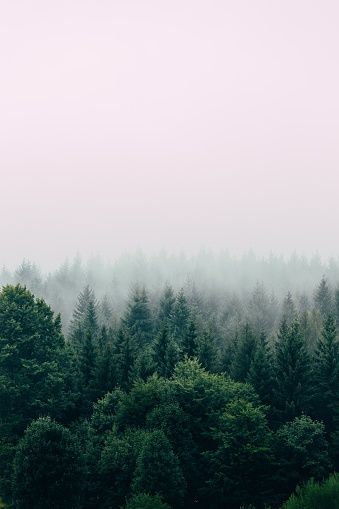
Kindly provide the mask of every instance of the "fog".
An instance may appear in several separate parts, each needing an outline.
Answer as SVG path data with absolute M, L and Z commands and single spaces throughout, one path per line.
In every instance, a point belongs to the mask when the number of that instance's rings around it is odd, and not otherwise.
M 38 264 L 45 271 L 56 271 L 67 255 L 71 260 L 79 250 L 85 260 L 98 254 L 107 262 L 116 260 L 124 253 L 139 250 L 152 257 L 164 250 L 174 254 L 196 255 L 202 247 L 218 255 L 221 249 L 240 257 L 251 248 L 259 256 L 291 256 L 292 251 L 310 258 L 318 253 L 325 262 L 339 253 L 336 238 L 339 203 L 337 196 L 339 113 L 339 73 L 337 63 L 339 5 L 335 1 L 311 2 L 296 0 L 278 4 L 265 0 L 236 2 L 176 0 L 169 2 L 62 0 L 56 3 L 16 0 L 2 4 L 0 24 L 0 47 L 2 70 L 0 101 L 1 242 L 0 265 L 14 271 L 24 258 Z

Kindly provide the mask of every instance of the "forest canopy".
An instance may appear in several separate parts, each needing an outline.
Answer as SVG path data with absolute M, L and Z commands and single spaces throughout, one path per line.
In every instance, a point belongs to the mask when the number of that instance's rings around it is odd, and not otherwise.
M 35 264 L 25 261 L 12 274 L 4 269 L 1 274 L 0 309 L 0 431 L 1 463 L 0 494 L 8 507 L 25 508 L 160 508 L 200 507 L 214 509 L 248 507 L 293 507 L 294 501 L 318 490 L 329 498 L 329 489 L 335 491 L 339 458 L 339 296 L 338 265 L 333 259 L 324 265 L 318 257 L 309 261 L 295 256 L 286 261 L 278 258 L 256 259 L 253 253 L 240 260 L 203 253 L 190 261 L 162 255 L 149 261 L 139 253 L 108 266 L 96 258 L 84 265 L 79 256 L 44 277 Z

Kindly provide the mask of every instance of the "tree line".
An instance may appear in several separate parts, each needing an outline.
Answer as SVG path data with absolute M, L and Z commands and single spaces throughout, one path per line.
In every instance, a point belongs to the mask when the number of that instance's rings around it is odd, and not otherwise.
M 9 508 L 119 508 L 242 507 L 280 507 L 298 487 L 328 479 L 328 486 L 338 486 L 337 478 L 330 475 L 339 469 L 339 345 L 338 340 L 339 294 L 324 275 L 309 295 L 301 293 L 295 298 L 290 291 L 280 301 L 259 281 L 249 294 L 232 294 L 220 305 L 212 293 L 205 294 L 193 283 L 176 291 L 168 282 L 155 296 L 140 282 L 132 286 L 125 304 L 118 313 L 107 295 L 99 299 L 88 284 L 80 291 L 66 332 L 62 328 L 61 317 L 40 297 L 21 284 L 5 285 L 0 293 L 0 408 L 1 466 L 0 493 Z

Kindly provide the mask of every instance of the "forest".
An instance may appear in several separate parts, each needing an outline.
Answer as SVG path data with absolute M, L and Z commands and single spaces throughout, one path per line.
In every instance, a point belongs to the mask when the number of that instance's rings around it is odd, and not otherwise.
M 178 508 L 235 509 L 339 508 L 339 402 L 339 259 L 322 260 L 316 255 L 309 259 L 303 256 L 257 258 L 252 251 L 237 259 L 224 252 L 216 255 L 204 250 L 192 257 L 162 253 L 148 258 L 138 251 L 106 264 L 98 255 L 84 263 L 79 254 L 53 272 L 44 275 L 36 264 L 26 260 L 12 272 L 3 267 L 0 277 L 0 507 L 23 509 L 174 509 Z

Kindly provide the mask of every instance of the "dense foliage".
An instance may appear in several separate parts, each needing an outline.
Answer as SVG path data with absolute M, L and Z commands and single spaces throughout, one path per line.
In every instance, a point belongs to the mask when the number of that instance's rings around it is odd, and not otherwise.
M 96 293 L 95 274 L 85 270 L 78 259 L 44 280 L 35 266 L 25 262 L 13 275 L 6 273 L 12 284 L 5 284 L 0 293 L 0 435 L 1 461 L 0 494 L 8 507 L 38 509 L 47 507 L 92 508 L 199 508 L 279 507 L 300 486 L 284 507 L 312 506 L 306 504 L 307 497 L 327 497 L 336 492 L 337 476 L 328 477 L 339 468 L 339 292 L 336 279 L 322 276 L 312 288 L 290 290 L 279 296 L 258 281 L 250 288 L 242 286 L 230 293 L 187 280 L 175 288 L 168 280 L 151 290 L 138 279 L 123 298 L 114 282 L 117 295 Z M 67 309 L 66 320 L 52 311 Z M 76 302 L 69 297 L 76 289 Z

